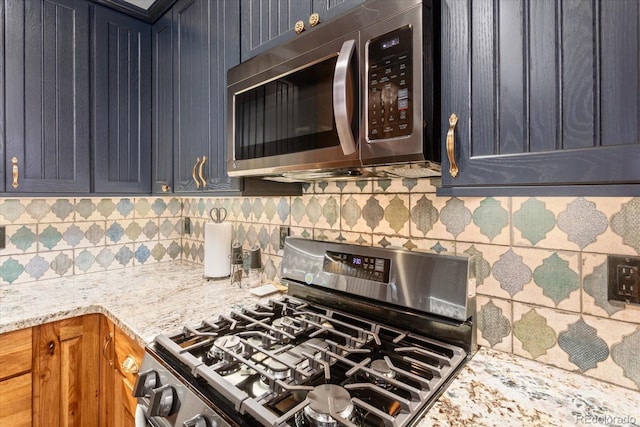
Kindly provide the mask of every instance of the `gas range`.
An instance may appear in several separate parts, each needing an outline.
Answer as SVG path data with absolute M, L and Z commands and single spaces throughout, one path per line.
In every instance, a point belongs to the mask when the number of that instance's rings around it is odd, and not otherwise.
M 147 349 L 134 393 L 147 426 L 295 426 L 299 427 L 366 426 L 404 427 L 412 425 L 429 409 L 466 362 L 476 351 L 474 316 L 475 298 L 469 264 L 466 258 L 308 240 L 287 238 L 281 268 L 281 280 L 289 286 L 287 295 L 223 314 L 171 334 L 159 335 Z

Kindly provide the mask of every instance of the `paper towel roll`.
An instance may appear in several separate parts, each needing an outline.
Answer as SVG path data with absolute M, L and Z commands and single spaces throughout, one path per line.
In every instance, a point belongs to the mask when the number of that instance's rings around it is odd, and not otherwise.
M 228 277 L 230 274 L 230 258 L 231 250 L 232 228 L 231 223 L 205 223 L 204 230 L 204 277 L 215 278 Z

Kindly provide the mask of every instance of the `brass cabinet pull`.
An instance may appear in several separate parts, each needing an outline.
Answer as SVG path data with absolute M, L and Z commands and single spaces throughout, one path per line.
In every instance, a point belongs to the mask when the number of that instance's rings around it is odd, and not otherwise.
M 137 362 L 133 356 L 131 355 L 127 355 L 127 356 L 123 362 L 122 361 L 121 367 L 125 373 L 131 374 L 135 374 L 139 372 L 139 366 Z
M 18 159 L 14 156 L 12 159 L 12 174 L 13 180 L 12 184 L 13 188 L 18 188 L 19 184 L 19 176 L 18 163 Z
M 164 192 L 166 193 L 171 191 L 171 186 L 170 186 L 167 184 L 163 184 L 161 188 L 162 192 Z
M 450 174 L 453 178 L 457 177 L 459 170 L 457 164 L 455 160 L 455 128 L 458 121 L 458 116 L 454 113 L 449 117 L 449 128 L 447 133 L 446 142 L 447 155 L 449 160 L 450 166 L 449 170 Z
M 207 157 L 205 156 L 204 155 L 198 169 L 198 174 L 202 184 L 203 188 L 206 188 L 207 186 L 206 180 L 205 179 L 203 175 L 203 168 L 207 160 Z
M 300 20 L 296 22 L 294 26 L 294 31 L 298 34 L 302 33 L 305 29 L 304 22 L 301 20 Z
M 320 17 L 318 13 L 314 13 L 310 15 L 309 19 L 309 23 L 311 27 L 314 27 L 320 23 Z
M 105 338 L 105 342 L 103 348 L 103 355 L 105 359 L 107 359 L 109 366 L 113 366 L 113 358 L 109 359 L 109 358 L 107 354 L 107 349 L 110 343 L 112 342 L 113 338 L 113 334 L 109 332 L 109 337 Z
M 196 163 L 195 163 L 192 171 L 192 175 L 194 182 L 195 180 L 196 188 L 200 189 L 200 183 L 197 178 L 196 173 L 198 166 L 200 162 L 200 158 L 199 157 L 196 159 Z

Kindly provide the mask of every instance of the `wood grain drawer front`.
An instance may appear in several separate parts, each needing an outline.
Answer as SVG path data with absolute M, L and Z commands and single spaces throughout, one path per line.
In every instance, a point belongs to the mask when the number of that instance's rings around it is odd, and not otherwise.
M 25 372 L 30 371 L 32 366 L 32 328 L 10 332 L 0 335 L 0 380 Z
M 32 377 L 31 373 L 26 373 L 0 382 L 0 426 L 23 427 L 31 426 L 32 422 Z

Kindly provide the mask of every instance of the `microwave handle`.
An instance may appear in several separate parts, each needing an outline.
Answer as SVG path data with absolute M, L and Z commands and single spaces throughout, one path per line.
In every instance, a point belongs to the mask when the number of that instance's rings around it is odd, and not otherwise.
M 333 105 L 336 127 L 342 150 L 345 155 L 350 155 L 356 151 L 356 146 L 349 122 L 347 100 L 347 82 L 350 60 L 355 47 L 355 40 L 346 40 L 343 44 L 338 56 L 335 68 L 333 88 Z

